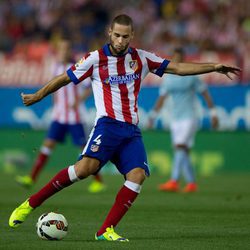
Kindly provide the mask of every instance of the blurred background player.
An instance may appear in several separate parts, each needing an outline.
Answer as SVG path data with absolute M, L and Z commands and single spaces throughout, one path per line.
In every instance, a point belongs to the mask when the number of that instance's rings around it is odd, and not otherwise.
M 82 109 L 83 108 L 82 104 L 92 93 L 91 87 L 89 78 L 86 80 L 88 85 L 76 85 L 71 83 L 55 92 L 54 95 L 54 102 L 52 114 L 52 120 L 46 137 L 40 149 L 40 151 L 32 167 L 30 175 L 24 176 L 17 176 L 16 181 L 24 187 L 31 187 L 36 182 L 38 177 L 48 160 L 57 143 L 63 143 L 67 134 L 70 134 L 72 138 L 72 142 L 82 150 L 82 151 L 86 143 L 86 138 L 84 128 L 82 121 L 83 117 L 82 113 L 84 113 Z M 55 66 L 55 75 L 58 75 L 62 73 L 72 65 L 71 55 L 70 42 L 64 39 L 57 43 L 56 50 L 57 62 Z M 106 188 L 102 181 L 100 174 L 97 174 L 87 189 L 93 193 L 102 191 Z
M 172 169 L 171 179 L 165 183 L 161 184 L 159 187 L 160 190 L 174 192 L 179 191 L 179 185 L 178 181 L 183 173 L 185 180 L 187 183 L 183 190 L 185 192 L 193 192 L 197 191 L 197 185 L 195 180 L 194 171 L 190 157 L 190 150 L 193 145 L 194 139 L 198 126 L 198 119 L 196 110 L 196 93 L 200 93 L 203 97 L 210 110 L 211 118 L 211 124 L 213 128 L 217 128 L 218 124 L 218 120 L 212 99 L 205 84 L 196 76 L 188 76 L 182 77 L 170 74 L 163 77 L 163 81 L 161 86 L 158 100 L 156 102 L 154 109 L 150 112 L 149 127 L 152 127 L 155 119 L 158 113 L 162 107 L 166 98 L 169 97 L 172 99 L 170 128 L 172 142 L 174 149 L 174 157 Z M 184 52 L 180 47 L 174 50 L 172 61 L 178 62 L 182 62 L 184 58 Z

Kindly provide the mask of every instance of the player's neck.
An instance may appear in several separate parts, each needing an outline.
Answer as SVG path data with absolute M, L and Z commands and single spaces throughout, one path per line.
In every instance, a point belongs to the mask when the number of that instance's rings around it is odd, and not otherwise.
M 129 47 L 124 51 L 121 53 L 117 53 L 113 48 L 110 43 L 109 46 L 108 45 L 111 55 L 112 53 L 112 56 L 118 57 L 126 55 L 128 53 Z

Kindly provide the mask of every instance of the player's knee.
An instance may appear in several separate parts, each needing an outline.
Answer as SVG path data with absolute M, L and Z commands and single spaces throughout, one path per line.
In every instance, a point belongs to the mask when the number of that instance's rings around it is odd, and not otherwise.
M 75 171 L 78 178 L 83 179 L 88 177 L 88 176 L 93 174 L 98 170 L 100 162 L 97 159 L 84 157 L 82 159 L 75 164 Z
M 144 181 L 146 177 L 146 174 L 144 169 L 140 168 L 136 168 L 132 170 L 127 174 L 126 175 L 126 179 L 135 183 L 142 184 Z

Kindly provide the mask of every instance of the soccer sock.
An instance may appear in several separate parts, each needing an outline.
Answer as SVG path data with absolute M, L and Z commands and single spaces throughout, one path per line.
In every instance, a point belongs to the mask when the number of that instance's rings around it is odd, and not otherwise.
M 134 183 L 130 181 L 125 181 L 124 185 L 117 194 L 115 202 L 112 207 L 103 224 L 100 229 L 97 233 L 97 236 L 99 236 L 105 232 L 107 227 L 116 226 L 121 219 L 125 214 L 131 206 L 134 201 L 139 193 L 141 189 L 141 185 Z
M 39 174 L 45 165 L 49 156 L 51 153 L 51 149 L 48 148 L 43 146 L 41 149 L 39 154 L 32 168 L 31 173 L 31 177 L 33 181 L 37 181 L 36 180 Z
M 75 172 L 74 165 L 72 165 L 62 170 L 55 176 L 51 180 L 48 184 L 47 184 L 35 194 L 30 197 L 29 199 L 29 203 L 31 207 L 35 208 L 39 206 L 47 199 L 59 191 L 68 186 L 79 180 Z
M 185 160 L 186 151 L 182 149 L 176 149 L 174 155 L 174 160 L 173 167 L 172 171 L 171 178 L 172 179 L 177 181 L 180 177 L 183 165 L 183 161 Z
M 186 152 L 183 163 L 183 172 L 185 179 L 188 183 L 192 183 L 195 182 L 194 170 L 193 168 L 189 154 Z
M 102 179 L 100 174 L 96 174 L 95 176 L 94 174 L 94 180 L 99 181 L 97 182 L 102 182 Z

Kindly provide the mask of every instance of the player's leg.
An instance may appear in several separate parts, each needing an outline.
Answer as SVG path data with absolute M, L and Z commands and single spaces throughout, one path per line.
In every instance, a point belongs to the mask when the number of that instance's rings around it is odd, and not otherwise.
M 105 147 L 102 147 L 102 141 L 99 139 L 100 135 L 109 134 L 108 130 L 109 126 L 103 126 L 101 122 L 97 122 L 97 123 L 90 133 L 89 139 L 82 153 L 82 157 L 77 161 L 75 165 L 70 166 L 62 170 L 46 185 L 35 194 L 31 196 L 28 200 L 15 209 L 10 217 L 9 221 L 9 225 L 14 228 L 19 226 L 26 218 L 32 210 L 41 204 L 47 199 L 57 192 L 66 187 L 69 186 L 80 179 L 84 179 L 90 175 L 97 173 L 100 167 L 105 164 L 110 157 L 109 153 L 105 149 Z M 107 143 L 111 140 L 107 139 Z M 103 142 L 106 143 L 106 138 Z M 104 148 L 103 150 L 100 149 Z
M 162 191 L 176 192 L 179 191 L 179 183 L 178 183 L 182 172 L 183 162 L 185 161 L 186 153 L 185 149 L 185 145 L 183 145 L 177 144 L 179 145 L 174 145 L 174 155 L 173 159 L 172 170 L 170 180 L 167 181 L 167 182 L 160 185 L 159 184 L 159 189 Z
M 195 173 L 193 165 L 191 160 L 190 153 L 190 149 L 192 148 L 194 141 L 195 134 L 197 129 L 197 124 L 196 120 L 191 120 L 189 124 L 186 125 L 187 129 L 185 130 L 187 131 L 186 136 L 186 141 L 184 151 L 185 152 L 183 164 L 183 169 L 182 167 L 184 177 L 187 184 L 184 188 L 183 191 L 186 192 L 193 192 L 197 191 L 197 185 L 195 177 Z
M 79 147 L 83 150 L 86 144 L 86 136 L 84 130 L 83 124 L 80 123 L 76 124 L 68 125 L 69 130 L 73 143 Z M 104 184 L 100 173 L 98 173 L 93 176 L 93 180 L 90 184 L 88 188 L 88 191 L 91 193 L 96 193 L 104 191 L 106 188 L 106 186 Z
M 57 143 L 58 142 L 63 142 L 67 131 L 66 129 L 67 129 L 65 125 L 54 121 L 55 122 L 52 122 L 48 131 L 47 136 L 42 145 L 39 153 L 33 165 L 31 170 L 30 175 L 24 176 L 18 176 L 16 177 L 16 181 L 20 184 L 25 187 L 31 187 L 37 180 L 37 179 L 41 172 L 44 168 L 51 154 Z
M 179 186 L 178 182 L 181 175 L 182 169 L 182 164 L 184 159 L 184 155 L 185 153 L 182 148 L 181 146 L 183 141 L 184 141 L 185 135 L 183 126 L 182 122 L 172 122 L 170 128 L 172 144 L 173 144 L 174 155 L 173 159 L 171 175 L 170 180 L 164 183 L 159 185 L 159 190 L 164 191 L 174 192 L 179 191 Z
M 160 185 L 159 189 L 163 191 L 170 191 L 175 192 L 179 190 L 179 185 L 178 181 L 185 168 L 185 174 L 190 176 L 188 177 L 194 176 L 193 173 L 192 168 L 188 168 L 190 162 L 189 155 L 189 148 L 193 142 L 193 135 L 196 128 L 196 121 L 191 119 L 184 120 L 172 122 L 171 126 L 171 130 L 172 142 L 174 146 L 174 158 L 173 160 L 171 176 L 170 180 L 165 183 Z
M 71 134 L 72 140 L 74 144 L 78 146 L 83 150 L 85 145 L 86 145 L 86 138 L 83 124 L 77 123 L 79 124 L 68 125 L 70 134 Z M 96 193 L 104 191 L 106 188 L 105 183 L 104 185 L 102 177 L 100 173 L 98 173 L 93 176 L 93 180 L 90 184 L 88 188 L 88 191 L 92 193 Z
M 183 190 L 183 191 L 187 193 L 192 192 L 198 191 L 197 190 L 197 185 L 195 176 L 194 169 L 190 156 L 190 151 L 188 148 L 186 151 L 185 160 L 183 162 L 183 173 L 185 180 L 187 183 Z
M 141 186 L 149 172 L 145 150 L 144 146 L 140 137 L 138 137 L 133 139 L 131 143 L 127 142 L 121 146 L 116 156 L 115 162 L 118 169 L 121 173 L 125 175 L 126 180 L 122 187 L 117 194 L 115 201 L 99 231 L 96 234 L 96 240 L 109 240 L 110 237 L 118 241 L 128 241 L 127 239 L 116 234 L 116 232 L 113 236 L 113 227 L 116 227 L 119 222 L 127 212 L 137 197 L 141 190 Z M 132 153 L 136 151 L 136 154 Z
M 117 194 L 115 201 L 106 218 L 104 222 L 99 230 L 96 235 L 96 239 L 99 240 L 107 240 L 106 235 L 107 230 L 110 230 L 110 228 L 116 227 L 119 222 L 122 218 L 127 212 L 137 197 L 141 190 L 141 186 L 146 177 L 145 172 L 145 170 L 140 168 L 136 168 L 132 170 L 126 175 L 126 180 L 124 184 Z M 121 242 L 122 241 L 127 241 L 126 238 L 122 237 L 119 236 Z
M 92 158 L 84 157 L 74 165 L 68 167 L 63 169 L 56 175 L 41 189 L 36 193 L 31 196 L 23 203 L 19 207 L 14 210 L 9 219 L 9 225 L 14 228 L 18 227 L 35 208 L 39 206 L 47 199 L 64 188 L 67 187 L 81 179 L 83 179 L 94 173 L 98 170 L 100 164 L 99 160 Z

